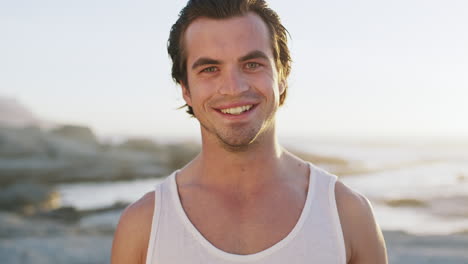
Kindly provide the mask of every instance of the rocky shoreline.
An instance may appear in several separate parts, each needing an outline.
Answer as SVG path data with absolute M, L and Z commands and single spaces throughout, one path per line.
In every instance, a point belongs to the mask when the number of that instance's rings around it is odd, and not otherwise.
M 123 180 L 151 178 L 162 176 L 192 159 L 199 152 L 199 146 L 193 143 L 175 144 L 161 144 L 145 139 L 130 139 L 118 144 L 100 143 L 89 127 L 65 125 L 46 130 L 35 127 L 12 127 L 0 126 L 0 263 L 108 263 L 112 237 L 121 212 L 127 204 L 116 204 L 89 210 L 79 210 L 73 207 L 63 207 L 56 185 L 66 183 L 101 182 L 113 182 Z

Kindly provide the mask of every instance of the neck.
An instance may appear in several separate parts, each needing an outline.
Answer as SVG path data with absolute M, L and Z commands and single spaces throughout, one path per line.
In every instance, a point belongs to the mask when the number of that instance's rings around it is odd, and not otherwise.
M 256 142 L 246 147 L 239 151 L 234 151 L 221 145 L 212 138 L 202 137 L 202 153 L 193 161 L 193 180 L 200 184 L 207 185 L 222 189 L 226 188 L 232 190 L 234 186 L 236 190 L 248 192 L 252 191 L 273 180 L 277 180 L 283 176 L 284 167 L 285 153 L 277 141 L 274 127 L 272 130 L 262 135 L 261 138 L 257 138 Z

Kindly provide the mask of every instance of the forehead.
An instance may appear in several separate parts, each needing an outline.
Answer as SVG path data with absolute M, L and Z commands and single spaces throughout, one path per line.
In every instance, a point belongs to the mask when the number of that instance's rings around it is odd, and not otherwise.
M 198 18 L 189 25 L 184 35 L 184 45 L 188 63 L 202 57 L 207 57 L 215 59 L 236 59 L 254 50 L 259 50 L 272 57 L 272 49 L 270 41 L 270 34 L 267 25 L 259 16 L 254 13 L 249 13 L 243 16 L 224 19 Z

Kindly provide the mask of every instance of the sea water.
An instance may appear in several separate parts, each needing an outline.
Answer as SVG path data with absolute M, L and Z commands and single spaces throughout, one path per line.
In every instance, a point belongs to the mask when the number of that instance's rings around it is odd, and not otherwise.
M 400 230 L 415 234 L 446 234 L 468 232 L 468 144 L 424 141 L 361 141 L 357 140 L 353 141 L 321 141 L 289 140 L 290 148 L 299 149 L 318 155 L 324 155 L 343 159 L 359 167 L 360 173 L 353 173 L 349 175 L 341 175 L 340 180 L 350 187 L 366 196 L 371 202 L 377 222 L 385 230 Z

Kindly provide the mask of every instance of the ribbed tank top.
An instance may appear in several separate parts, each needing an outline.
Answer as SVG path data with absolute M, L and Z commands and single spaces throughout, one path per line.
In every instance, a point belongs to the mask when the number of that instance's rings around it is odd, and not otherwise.
M 334 187 L 337 177 L 309 163 L 310 170 L 308 191 L 306 201 L 297 223 L 287 236 L 269 248 L 253 254 L 243 255 L 232 254 L 219 249 L 209 242 L 196 228 L 190 221 L 181 204 L 176 183 L 176 177 L 178 170 L 174 172 L 155 188 L 155 206 L 150 237 L 147 253 L 146 264 L 176 264 L 197 263 L 201 264 L 218 263 L 228 263 L 287 264 L 311 263 L 346 264 L 346 255 L 344 241 L 336 204 Z

